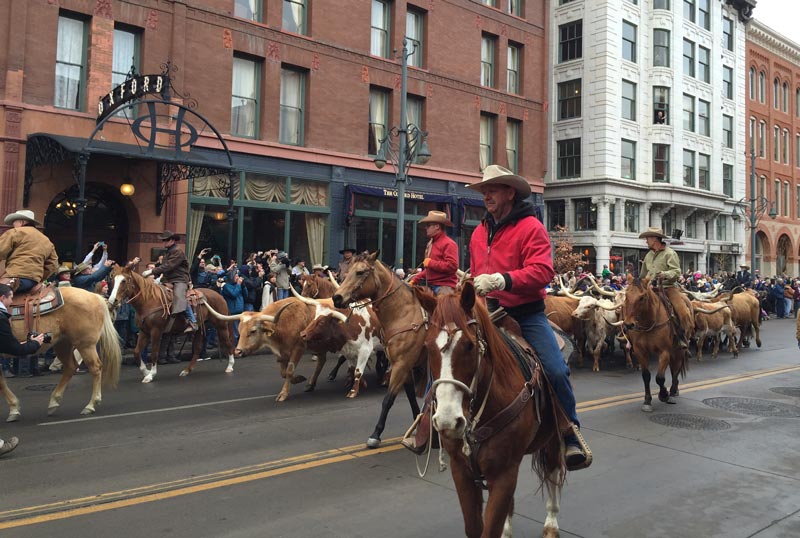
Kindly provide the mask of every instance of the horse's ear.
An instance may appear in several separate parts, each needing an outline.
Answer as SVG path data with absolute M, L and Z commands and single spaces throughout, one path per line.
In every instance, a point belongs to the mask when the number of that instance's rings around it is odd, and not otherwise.
M 467 312 L 471 311 L 474 307 L 476 298 L 474 286 L 471 281 L 466 281 L 463 286 L 461 291 L 460 300 L 462 308 Z
M 380 253 L 380 249 L 377 250 L 369 254 L 367 258 L 371 263 L 374 263 L 378 258 Z

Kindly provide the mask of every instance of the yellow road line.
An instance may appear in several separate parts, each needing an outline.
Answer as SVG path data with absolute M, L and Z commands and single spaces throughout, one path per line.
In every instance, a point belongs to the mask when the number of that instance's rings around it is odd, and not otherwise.
M 47 504 L 0 512 L 0 530 L 38 524 L 147 503 L 250 482 L 333 464 L 400 450 L 399 437 L 383 440 L 384 446 L 377 449 L 364 449 L 361 444 L 291 457 L 255 465 L 242 467 L 190 478 Z M 800 366 L 786 366 L 690 383 L 681 388 L 682 393 L 697 391 L 800 370 Z M 642 398 L 642 393 L 632 393 L 582 402 L 578 406 L 578 411 L 585 412 L 617 406 L 636 401 Z M 87 503 L 93 503 L 85 506 L 75 506 Z

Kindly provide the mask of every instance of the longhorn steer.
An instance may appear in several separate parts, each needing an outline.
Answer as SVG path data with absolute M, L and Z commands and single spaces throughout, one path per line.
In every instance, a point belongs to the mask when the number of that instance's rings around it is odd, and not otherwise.
M 712 350 L 712 360 L 717 358 L 721 337 L 723 333 L 727 336 L 729 344 L 729 351 L 733 353 L 734 358 L 738 358 L 738 350 L 736 342 L 736 328 L 732 322 L 730 306 L 726 305 L 721 305 L 699 301 L 692 301 L 695 324 L 695 335 L 697 339 L 697 361 L 701 361 L 705 342 L 710 337 L 715 338 Z
M 722 301 L 726 302 L 731 309 L 731 318 L 734 325 L 740 330 L 741 334 L 737 347 L 749 347 L 749 338 L 752 330 L 755 335 L 756 345 L 761 348 L 760 329 L 760 321 L 759 319 L 760 307 L 758 299 L 753 295 L 751 290 L 736 294 L 729 293 L 716 297 L 713 302 L 718 302 Z
M 577 298 L 572 298 L 564 296 L 548 294 L 545 298 L 545 312 L 549 320 L 574 339 L 575 343 L 575 349 L 567 361 L 571 361 L 576 353 L 579 363 L 582 364 L 583 357 L 583 353 L 586 343 L 586 339 L 582 322 L 573 318 L 571 314 L 577 308 L 579 301 Z
M 588 296 L 583 296 L 571 315 L 578 320 L 582 320 L 586 343 L 593 357 L 593 371 L 600 371 L 599 362 L 601 354 L 607 347 L 606 338 L 607 340 L 609 326 L 618 326 L 622 323 L 616 311 L 619 306 L 607 299 L 598 299 Z

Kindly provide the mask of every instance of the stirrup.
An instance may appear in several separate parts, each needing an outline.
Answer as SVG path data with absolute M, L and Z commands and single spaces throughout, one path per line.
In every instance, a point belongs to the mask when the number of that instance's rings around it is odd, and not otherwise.
M 425 411 L 421 411 L 417 416 L 400 441 L 401 445 L 418 455 L 420 455 L 425 451 L 427 443 L 421 446 L 416 446 L 416 433 L 415 431 L 420 424 Z
M 585 460 L 577 465 L 567 466 L 567 471 L 575 471 L 587 468 L 592 464 L 593 458 L 592 452 L 577 426 L 573 422 L 571 425 L 572 433 L 577 439 L 582 451 L 585 456 Z

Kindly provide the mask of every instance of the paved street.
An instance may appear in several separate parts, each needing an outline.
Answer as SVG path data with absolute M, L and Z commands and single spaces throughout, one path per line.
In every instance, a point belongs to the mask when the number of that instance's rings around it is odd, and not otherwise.
M 119 389 L 106 391 L 97 416 L 85 418 L 78 414 L 89 398 L 89 376 L 75 377 L 56 417 L 46 417 L 49 385 L 58 379 L 53 375 L 9 380 L 23 404 L 23 420 L 0 426 L 0 437 L 20 436 L 21 446 L 1 460 L 0 537 L 154 536 L 307 538 L 434 536 L 438 538 L 463 537 L 461 517 L 449 472 L 439 473 L 434 459 L 425 479 L 417 476 L 412 455 L 396 444 L 411 419 L 407 404 L 399 397 L 387 426 L 382 450 L 365 450 L 364 443 L 374 424 L 384 392 L 368 374 L 369 386 L 357 400 L 346 400 L 343 379 L 322 382 L 311 395 L 298 384 L 285 404 L 273 402 L 281 383 L 273 355 L 261 355 L 238 360 L 234 374 L 225 375 L 223 361 L 203 361 L 189 378 L 178 378 L 179 365 L 161 366 L 155 383 L 142 385 L 137 368 L 124 367 Z M 770 320 L 763 324 L 763 347 L 744 350 L 737 361 L 725 352 L 716 361 L 692 362 L 676 406 L 655 402 L 653 415 L 641 413 L 642 387 L 640 372 L 626 372 L 621 354 L 598 374 L 585 367 L 573 372 L 583 431 L 596 456 L 592 468 L 571 474 L 564 490 L 559 520 L 563 537 L 652 538 L 656 537 L 795 538 L 800 535 L 800 370 L 793 320 Z M 539 536 L 544 516 L 544 502 L 528 465 L 523 463 L 516 499 L 515 536 Z M 300 372 L 309 376 L 314 364 L 304 358 Z

